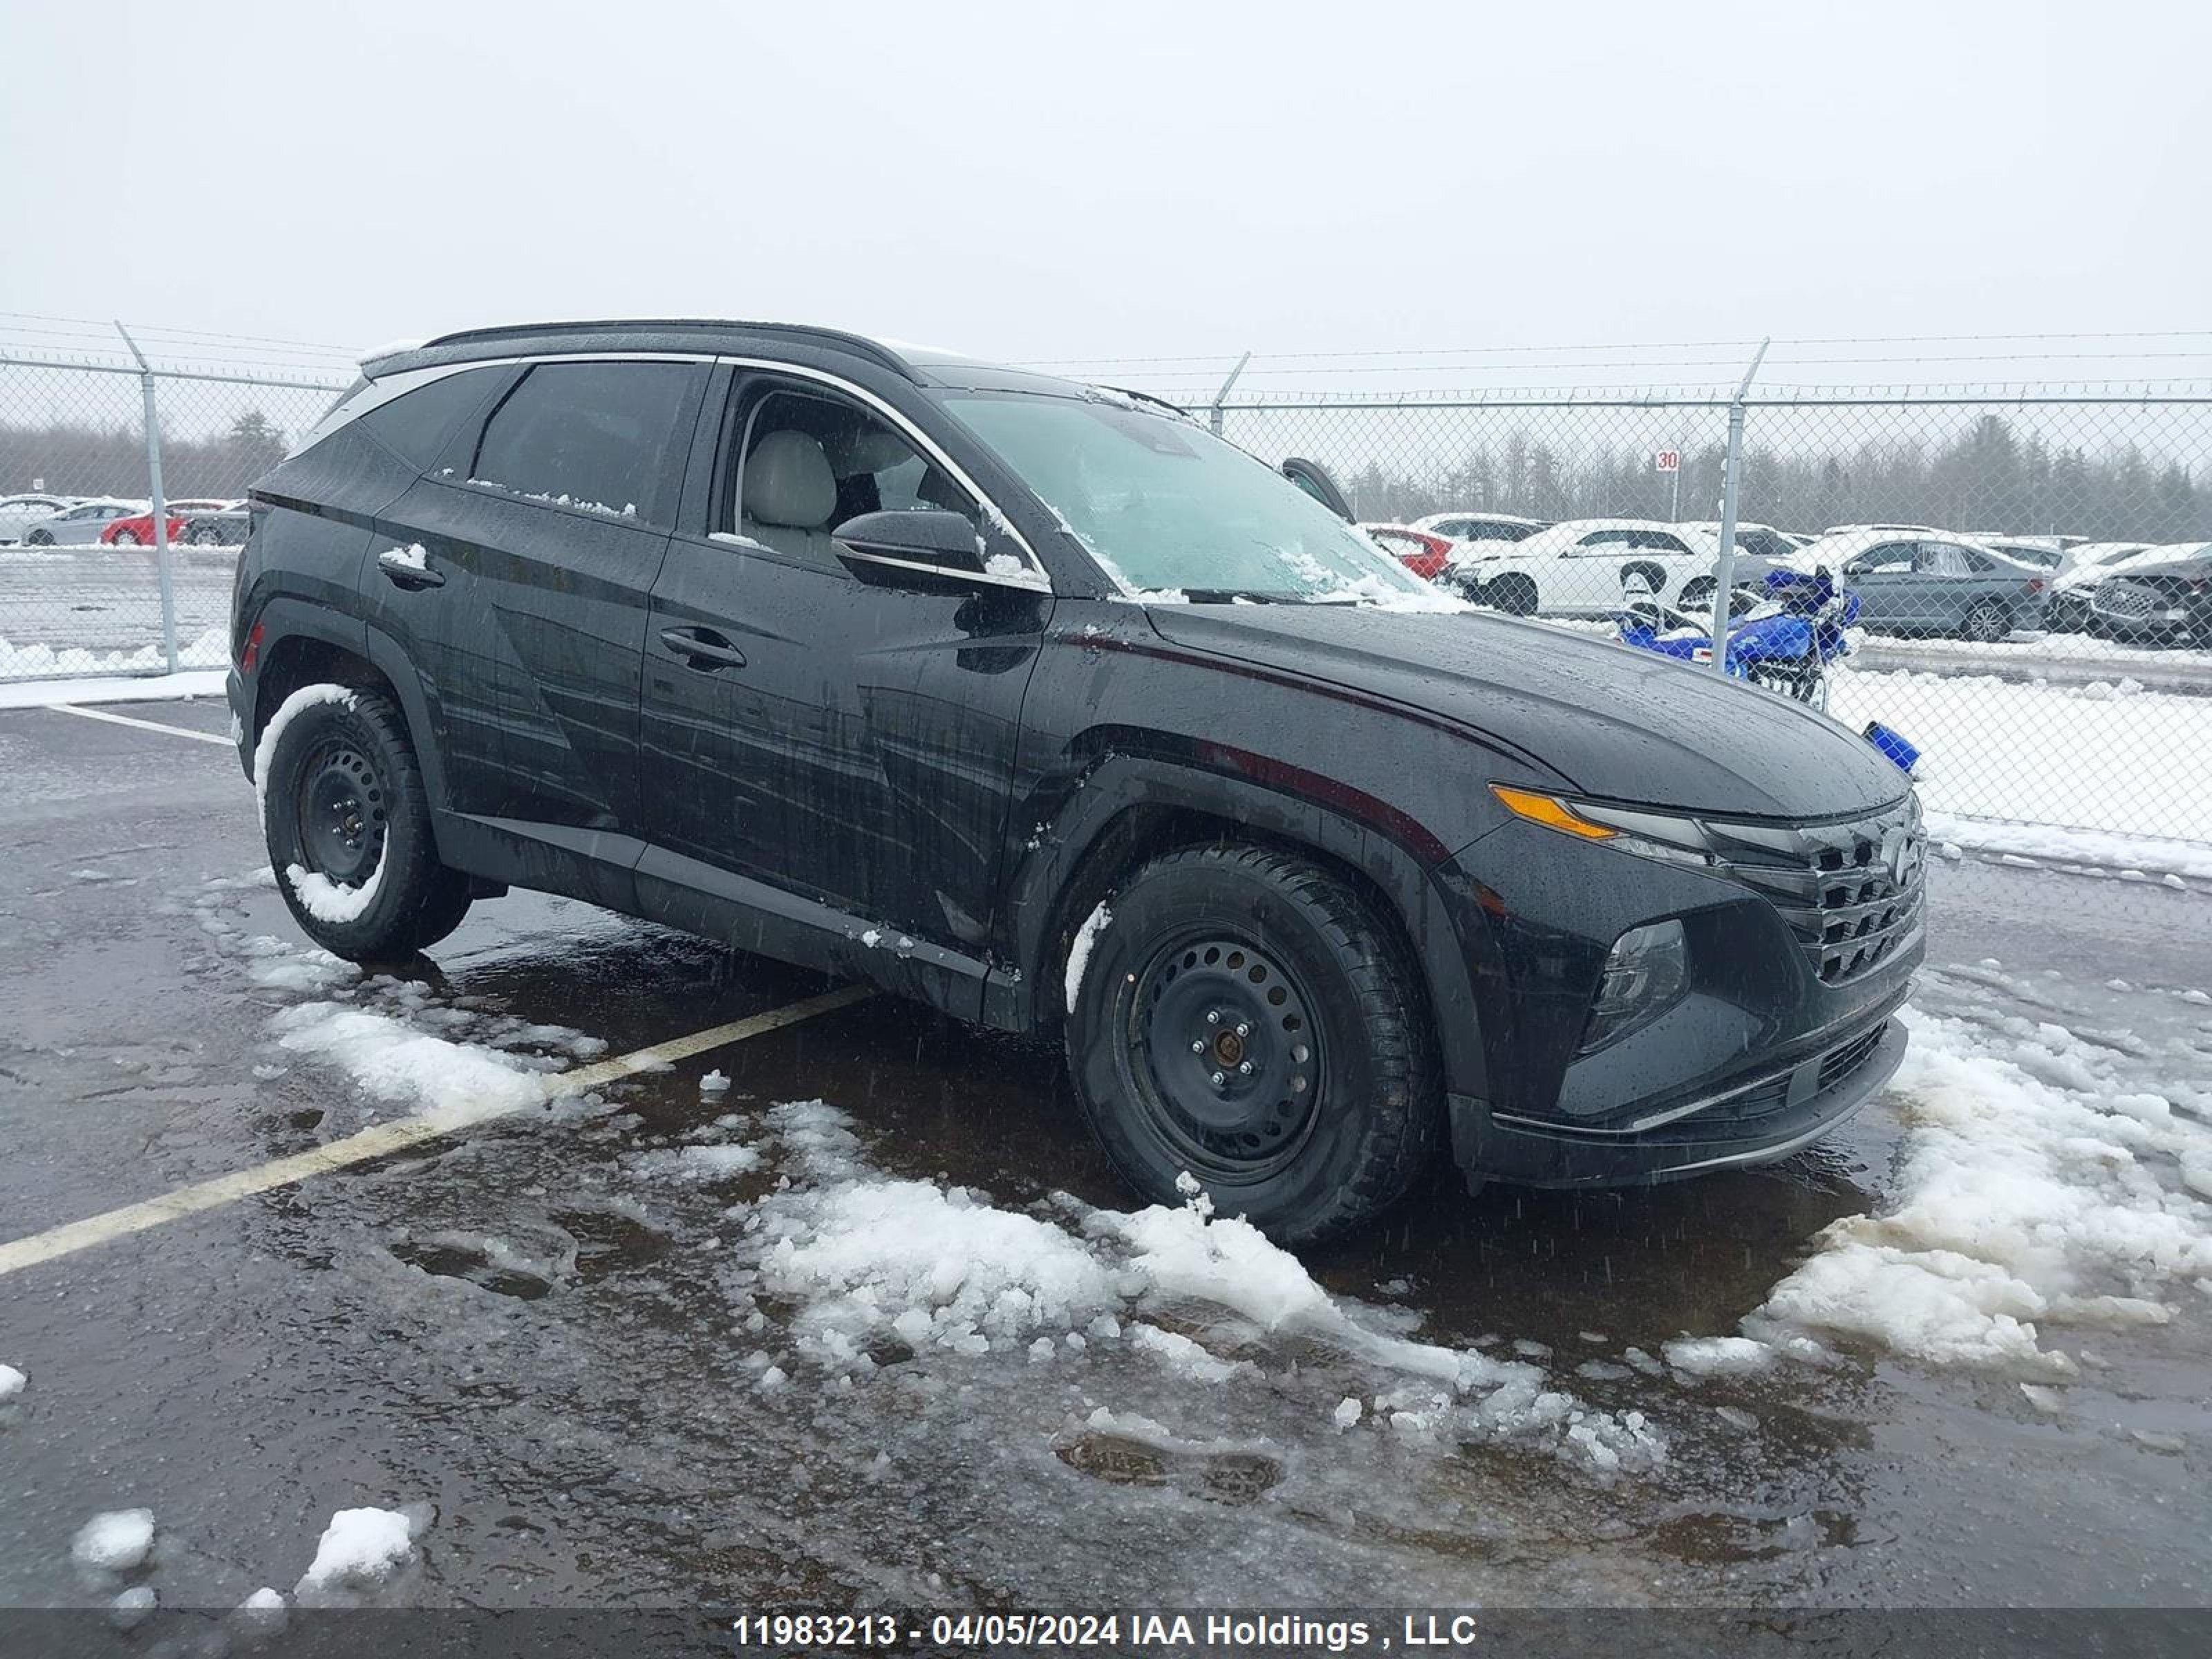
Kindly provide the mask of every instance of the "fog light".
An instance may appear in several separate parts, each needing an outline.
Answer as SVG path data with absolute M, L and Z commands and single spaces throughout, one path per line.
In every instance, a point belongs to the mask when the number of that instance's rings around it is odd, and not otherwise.
M 1618 1041 L 1652 1022 L 1679 1000 L 1687 983 L 1686 942 L 1680 922 L 1672 920 L 1638 926 L 1620 936 L 1607 957 L 1592 1005 L 1580 1053 L 1589 1053 Z

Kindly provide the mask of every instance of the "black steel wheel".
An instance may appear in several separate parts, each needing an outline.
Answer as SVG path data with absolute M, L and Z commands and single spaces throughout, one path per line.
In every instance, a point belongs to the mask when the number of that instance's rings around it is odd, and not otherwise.
M 1118 1172 L 1144 1200 L 1174 1205 L 1186 1175 L 1205 1189 L 1218 1213 L 1244 1217 L 1282 1243 L 1316 1240 L 1368 1221 L 1402 1195 L 1440 1143 L 1443 1103 L 1425 989 L 1394 921 L 1329 868 L 1295 853 L 1252 846 L 1207 846 L 1167 854 L 1140 868 L 1107 902 L 1108 921 L 1095 929 L 1073 993 L 1066 1030 L 1070 1071 L 1086 1120 Z
M 295 830 L 303 866 L 342 886 L 359 889 L 374 878 L 382 860 L 386 827 L 386 787 L 360 746 L 340 738 L 326 742 L 301 766 Z
M 1296 1156 L 1322 1105 L 1321 1034 L 1312 1023 L 1305 994 L 1284 964 L 1252 941 L 1235 935 L 1210 933 L 1162 946 L 1140 974 L 1128 1007 L 1135 1103 L 1154 1133 L 1174 1148 L 1196 1177 L 1244 1183 L 1267 1177 Z
M 347 959 L 370 963 L 404 957 L 439 941 L 459 925 L 470 904 L 468 878 L 439 861 L 422 776 L 402 714 L 389 697 L 374 690 L 319 684 L 292 692 L 272 717 L 276 741 L 256 745 L 267 844 L 279 891 L 301 928 L 321 946 Z M 337 915 L 326 902 L 320 915 L 302 892 L 295 869 L 360 896 L 353 915 Z

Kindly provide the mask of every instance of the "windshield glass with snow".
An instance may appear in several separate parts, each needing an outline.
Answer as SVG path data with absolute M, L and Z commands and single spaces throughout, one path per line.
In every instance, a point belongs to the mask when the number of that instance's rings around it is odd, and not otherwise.
M 1260 461 L 1183 419 L 1117 402 L 1021 394 L 963 394 L 947 397 L 946 406 L 1000 456 L 1123 589 L 1142 595 L 1249 598 L 1292 602 L 1364 600 L 1399 605 L 1448 602 L 1364 536 Z

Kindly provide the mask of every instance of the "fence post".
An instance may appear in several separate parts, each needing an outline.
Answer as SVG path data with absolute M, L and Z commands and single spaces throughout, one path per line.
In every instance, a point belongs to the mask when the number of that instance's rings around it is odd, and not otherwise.
M 1711 630 L 1713 668 L 1725 675 L 1735 557 L 1741 440 L 1745 418 L 1745 398 L 1771 340 L 1763 338 L 1730 403 L 1729 409 L 1718 556 Z
M 143 405 L 143 424 L 148 462 L 152 523 L 157 566 L 161 615 L 163 653 L 168 673 L 175 674 L 179 669 L 171 549 L 167 527 L 167 513 L 161 471 L 159 421 L 154 371 L 119 319 L 114 324 L 139 366 Z
M 1215 436 L 1220 437 L 1224 430 L 1223 405 L 1232 387 L 1250 360 L 1252 353 L 1248 349 L 1242 356 L 1217 392 L 1209 410 L 1209 428 Z

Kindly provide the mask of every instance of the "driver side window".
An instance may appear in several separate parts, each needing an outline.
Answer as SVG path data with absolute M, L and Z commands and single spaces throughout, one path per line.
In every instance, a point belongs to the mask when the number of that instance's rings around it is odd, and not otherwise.
M 1914 564 L 1915 550 L 1912 544 L 1889 544 L 1872 549 L 1863 559 L 1864 574 L 1899 574 L 1911 571 Z
M 953 512 L 976 526 L 981 516 L 973 498 L 880 416 L 830 392 L 769 383 L 738 402 L 733 432 L 736 464 L 729 469 L 714 530 L 812 564 L 833 562 L 838 527 L 865 514 L 934 510 Z M 981 570 L 981 557 L 948 553 L 939 561 L 951 567 Z

